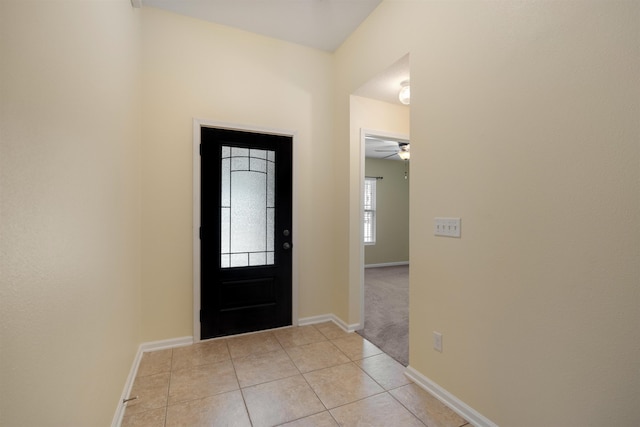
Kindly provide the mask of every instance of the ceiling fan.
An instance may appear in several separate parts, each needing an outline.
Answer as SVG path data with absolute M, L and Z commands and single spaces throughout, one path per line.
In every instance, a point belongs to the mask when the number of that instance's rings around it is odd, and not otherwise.
M 375 152 L 386 152 L 393 153 L 383 158 L 385 159 L 392 157 L 396 155 L 400 157 L 403 160 L 410 160 L 410 142 L 393 141 L 397 146 L 396 150 L 389 147 L 389 149 L 376 149 Z

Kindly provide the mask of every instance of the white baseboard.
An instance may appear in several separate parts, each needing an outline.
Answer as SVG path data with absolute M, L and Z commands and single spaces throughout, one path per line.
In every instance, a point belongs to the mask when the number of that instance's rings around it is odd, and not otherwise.
M 125 384 L 122 394 L 119 399 L 114 417 L 112 421 L 112 427 L 118 427 L 121 425 L 125 407 L 123 401 L 130 395 L 134 380 L 137 375 L 138 366 L 142 357 L 143 352 L 140 345 L 135 357 Z
M 298 326 L 303 326 L 321 323 L 331 321 L 347 332 L 354 332 L 362 328 L 360 323 L 352 324 L 348 324 L 334 314 L 326 314 L 304 318 L 300 318 L 298 321 Z
M 448 407 L 471 423 L 474 427 L 497 427 L 499 426 L 472 408 L 455 396 L 410 366 L 405 370 L 405 375 L 426 391 L 431 394 Z
M 138 369 L 143 353 L 158 350 L 185 346 L 193 344 L 193 337 L 183 337 L 171 339 L 144 343 L 139 345 L 138 349 L 125 384 L 124 389 L 117 406 L 116 412 L 112 421 L 112 427 L 120 427 L 124 413 L 125 406 L 123 401 L 129 397 L 131 392 L 132 387 L 137 374 Z
M 194 340 L 192 336 L 186 336 L 182 337 L 164 340 L 143 343 L 140 345 L 142 352 L 154 351 L 185 346 L 193 344 Z
M 325 315 L 321 315 L 303 318 L 299 318 L 298 321 L 298 326 L 304 326 L 332 321 L 335 316 L 331 314 L 323 314 Z
M 343 321 L 343 320 L 332 314 L 332 319 L 330 319 L 344 330 L 350 333 L 358 330 L 361 329 L 360 323 L 352 324 L 348 324 Z
M 400 262 L 379 263 L 375 264 L 368 264 L 364 265 L 364 268 L 374 268 L 383 267 L 400 266 L 409 265 L 409 261 L 402 261 Z

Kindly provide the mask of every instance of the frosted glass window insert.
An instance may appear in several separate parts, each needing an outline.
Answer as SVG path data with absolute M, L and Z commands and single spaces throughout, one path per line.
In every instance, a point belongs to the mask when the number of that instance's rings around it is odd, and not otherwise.
M 227 268 L 269 265 L 274 265 L 275 201 L 275 151 L 222 146 L 221 169 L 221 268 Z

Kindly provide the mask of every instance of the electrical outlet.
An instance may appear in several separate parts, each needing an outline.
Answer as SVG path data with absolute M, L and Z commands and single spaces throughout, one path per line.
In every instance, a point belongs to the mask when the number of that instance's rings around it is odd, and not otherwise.
M 442 344 L 442 334 L 438 332 L 434 331 L 433 334 L 433 347 L 435 351 L 441 352 L 443 351 Z
M 434 221 L 434 235 L 439 236 L 455 237 L 459 238 L 461 235 L 461 218 L 440 218 L 436 217 Z

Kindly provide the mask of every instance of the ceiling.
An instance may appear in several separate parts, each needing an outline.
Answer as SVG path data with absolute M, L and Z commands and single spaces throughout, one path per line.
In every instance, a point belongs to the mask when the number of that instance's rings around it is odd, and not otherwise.
M 368 158 L 389 160 L 404 161 L 396 154 L 399 150 L 399 144 L 409 143 L 409 141 L 400 139 L 367 135 L 365 139 L 365 157 Z
M 368 16 L 383 0 L 131 0 L 134 4 L 154 7 L 196 18 L 303 45 L 331 52 L 335 51 L 344 41 Z

